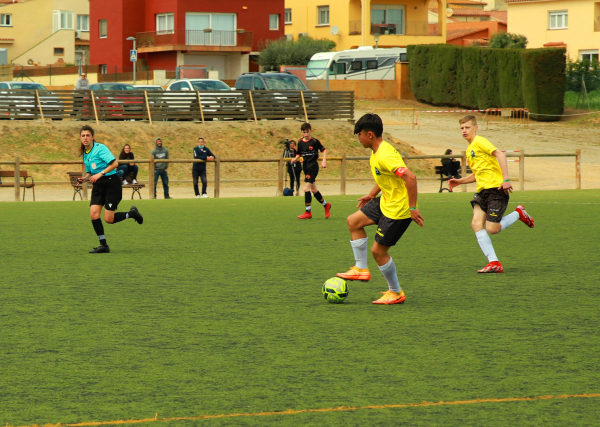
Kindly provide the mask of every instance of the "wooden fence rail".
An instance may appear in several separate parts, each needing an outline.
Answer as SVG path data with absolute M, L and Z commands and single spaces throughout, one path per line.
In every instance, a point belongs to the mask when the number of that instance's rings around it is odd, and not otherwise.
M 263 179 L 221 179 L 221 163 L 276 163 L 278 168 L 277 182 L 278 182 L 277 196 L 282 196 L 285 172 L 285 163 L 292 159 L 286 158 L 256 159 L 223 159 L 217 156 L 214 161 L 209 161 L 189 159 L 177 159 L 159 160 L 163 163 L 215 163 L 214 198 L 220 198 L 220 183 L 241 182 L 270 182 L 275 180 Z M 505 153 L 506 157 L 512 158 L 519 157 L 519 190 L 524 191 L 524 158 L 529 157 L 575 157 L 575 183 L 576 189 L 581 189 L 581 151 L 556 153 L 538 153 L 528 154 L 521 150 L 514 153 Z M 328 157 L 327 161 L 341 161 L 340 179 L 324 178 L 319 181 L 340 181 L 340 195 L 346 195 L 346 182 L 351 181 L 371 180 L 371 176 L 364 178 L 347 178 L 346 170 L 348 161 L 368 161 L 370 156 L 348 156 L 344 154 L 340 157 Z M 79 165 L 85 174 L 84 166 L 82 161 L 42 161 L 32 160 L 22 161 L 17 156 L 14 161 L 8 161 L 0 162 L 0 165 L 13 165 L 16 171 L 20 170 L 21 165 Z M 154 199 L 154 165 L 156 161 L 153 157 L 149 159 L 135 159 L 135 164 L 148 164 L 149 180 L 149 198 Z M 405 161 L 410 168 L 410 160 L 425 159 L 436 159 L 455 158 L 455 155 L 402 155 Z M 462 176 L 466 176 L 466 152 L 462 151 Z M 17 189 L 19 182 L 15 178 L 15 201 L 19 201 L 19 193 Z M 88 182 L 83 186 L 84 200 L 87 200 Z M 119 164 L 129 164 L 130 160 L 119 160 Z M 462 191 L 467 191 L 467 185 L 462 185 Z
M 0 118 L 9 119 L 93 120 L 97 123 L 101 121 L 128 120 L 140 120 L 149 122 L 173 120 L 191 120 L 201 122 L 216 120 L 250 120 L 299 119 L 303 121 L 314 119 L 354 119 L 354 94 L 350 91 L 245 91 L 154 91 L 132 90 L 90 91 L 50 91 L 36 90 L 33 83 L 31 89 L 3 90 L 0 96 Z

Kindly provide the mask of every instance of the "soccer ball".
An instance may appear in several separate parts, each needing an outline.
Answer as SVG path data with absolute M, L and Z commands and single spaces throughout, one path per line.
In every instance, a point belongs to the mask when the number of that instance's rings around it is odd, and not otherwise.
M 328 302 L 333 303 L 341 303 L 345 300 L 349 293 L 348 288 L 346 281 L 338 277 L 334 277 L 327 280 L 323 285 L 322 290 L 324 297 Z

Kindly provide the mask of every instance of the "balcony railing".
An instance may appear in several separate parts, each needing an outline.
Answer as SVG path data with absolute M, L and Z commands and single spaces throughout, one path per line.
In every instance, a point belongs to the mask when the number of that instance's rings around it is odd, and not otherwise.
M 427 21 L 408 21 L 401 24 L 370 24 L 370 34 L 405 36 L 437 36 L 441 35 L 437 29 L 437 25 L 430 26 Z M 349 35 L 361 35 L 361 21 L 349 21 Z
M 169 30 L 165 31 L 137 33 L 136 38 L 138 47 L 143 48 L 174 45 L 201 46 L 246 46 L 251 48 L 253 43 L 253 33 L 244 31 L 226 31 L 205 29 L 207 30 Z

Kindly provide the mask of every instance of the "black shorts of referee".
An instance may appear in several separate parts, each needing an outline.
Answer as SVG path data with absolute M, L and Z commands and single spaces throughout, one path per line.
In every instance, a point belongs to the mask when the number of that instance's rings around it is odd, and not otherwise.
M 95 205 L 104 205 L 105 210 L 116 211 L 119 204 L 122 199 L 122 185 L 119 177 L 115 174 L 108 176 L 104 176 L 97 180 L 93 185 L 90 206 Z

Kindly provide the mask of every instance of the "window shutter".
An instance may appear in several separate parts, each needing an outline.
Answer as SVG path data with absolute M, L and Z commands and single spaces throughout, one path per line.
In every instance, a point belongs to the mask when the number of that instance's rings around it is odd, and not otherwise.
M 53 33 L 57 32 L 59 30 L 60 26 L 60 11 L 58 10 L 54 10 L 53 13 Z

